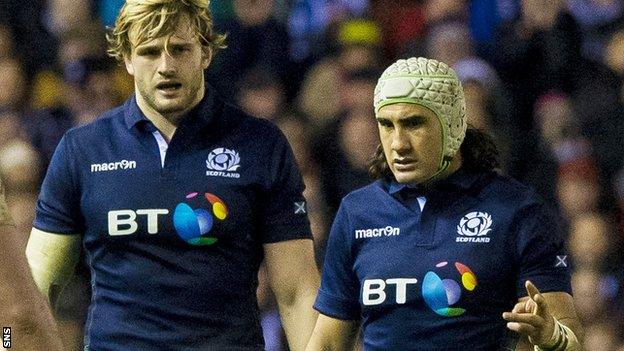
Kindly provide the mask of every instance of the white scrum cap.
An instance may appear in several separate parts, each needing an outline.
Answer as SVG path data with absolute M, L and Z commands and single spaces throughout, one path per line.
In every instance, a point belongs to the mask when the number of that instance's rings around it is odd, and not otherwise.
M 374 106 L 376 115 L 383 106 L 398 103 L 411 103 L 424 106 L 432 110 L 436 115 L 441 123 L 443 136 L 443 153 L 439 173 L 447 168 L 452 158 L 459 149 L 464 138 L 467 126 L 466 121 L 466 105 L 462 86 L 454 70 L 444 63 L 433 59 L 418 57 L 419 58 L 400 59 L 388 67 L 380 77 L 376 86 L 374 96 Z

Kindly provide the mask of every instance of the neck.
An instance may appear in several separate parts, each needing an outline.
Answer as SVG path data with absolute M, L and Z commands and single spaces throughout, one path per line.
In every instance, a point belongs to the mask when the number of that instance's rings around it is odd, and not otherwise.
M 202 85 L 195 98 L 189 105 L 188 107 L 182 110 L 169 113 L 161 113 L 149 105 L 145 100 L 142 95 L 138 93 L 138 89 L 135 86 L 135 93 L 137 104 L 148 120 L 150 120 L 163 136 L 168 143 L 171 140 L 177 129 L 179 120 L 183 116 L 196 106 L 204 96 L 205 91 L 205 87 Z
M 440 180 L 446 178 L 451 175 L 455 172 L 460 168 L 462 164 L 462 160 L 460 152 L 457 152 L 455 156 L 452 158 L 451 162 L 447 168 L 441 172 L 435 175 L 421 185 L 426 188 L 431 186 Z

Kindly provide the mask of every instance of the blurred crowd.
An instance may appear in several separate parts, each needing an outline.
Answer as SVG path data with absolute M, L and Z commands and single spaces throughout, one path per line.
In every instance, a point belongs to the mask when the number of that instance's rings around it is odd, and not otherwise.
M 370 182 L 366 167 L 379 142 L 372 104 L 374 86 L 384 67 L 398 58 L 424 56 L 444 61 L 455 69 L 465 88 L 469 123 L 490 133 L 499 145 L 503 172 L 535 188 L 561 215 L 568 231 L 568 245 L 573 263 L 573 287 L 578 311 L 586 329 L 586 349 L 594 351 L 624 351 L 624 44 L 624 1 L 614 0 L 212 0 L 211 7 L 217 30 L 227 34 L 228 48 L 217 54 L 206 73 L 206 79 L 222 97 L 253 115 L 274 121 L 288 137 L 307 186 L 306 193 L 319 262 L 323 259 L 325 239 L 341 198 L 353 189 Z M 4 0 L 0 2 L 0 175 L 17 229 L 14 241 L 24 248 L 31 225 L 39 185 L 57 143 L 67 129 L 93 121 L 100 113 L 123 102 L 133 91 L 133 81 L 124 68 L 106 56 L 105 28 L 112 25 L 123 0 Z M 66 342 L 81 350 L 82 325 L 89 299 L 88 272 L 83 266 L 66 292 L 60 307 L 60 325 Z M 261 271 L 259 292 L 267 350 L 286 350 L 275 303 Z

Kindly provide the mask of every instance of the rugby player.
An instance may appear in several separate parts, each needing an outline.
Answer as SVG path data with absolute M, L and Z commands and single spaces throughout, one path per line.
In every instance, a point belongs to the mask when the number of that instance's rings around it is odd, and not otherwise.
M 135 93 L 123 105 L 107 112 L 93 123 L 67 131 L 57 147 L 43 183 L 36 208 L 36 216 L 26 252 L 32 273 L 40 291 L 53 303 L 72 271 L 81 250 L 85 250 L 92 277 L 92 297 L 85 329 L 85 350 L 263 350 L 264 346 L 256 298 L 257 276 L 261 261 L 265 261 L 272 290 L 276 297 L 291 350 L 304 349 L 317 316 L 312 307 L 319 283 L 303 192 L 304 186 L 286 138 L 269 122 L 249 116 L 220 100 L 214 90 L 204 82 L 203 75 L 217 49 L 223 48 L 224 37 L 214 32 L 207 0 L 127 0 L 109 36 L 110 54 L 122 62 L 134 79 Z
M 524 336 L 535 350 L 580 350 L 580 330 L 571 295 L 570 274 L 561 231 L 554 217 L 534 192 L 515 181 L 495 172 L 498 163 L 495 147 L 483 133 L 467 127 L 463 90 L 455 72 L 444 63 L 425 58 L 400 59 L 385 70 L 375 88 L 374 105 L 381 143 L 371 170 L 378 180 L 347 195 L 342 202 L 330 233 L 320 287 L 315 305 L 320 314 L 307 350 L 351 350 L 361 323 L 364 350 L 514 350 L 519 335 Z

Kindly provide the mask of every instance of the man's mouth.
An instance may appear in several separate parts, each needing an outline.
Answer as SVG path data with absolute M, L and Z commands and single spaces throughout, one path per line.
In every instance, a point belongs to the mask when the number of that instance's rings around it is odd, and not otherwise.
M 411 169 L 415 166 L 416 162 L 416 160 L 412 158 L 395 158 L 394 160 L 393 158 L 393 163 L 396 169 L 400 171 L 403 170 L 407 170 Z
M 156 89 L 157 89 L 164 92 L 172 92 L 176 91 L 182 87 L 182 84 L 177 82 L 162 82 L 156 85 Z

